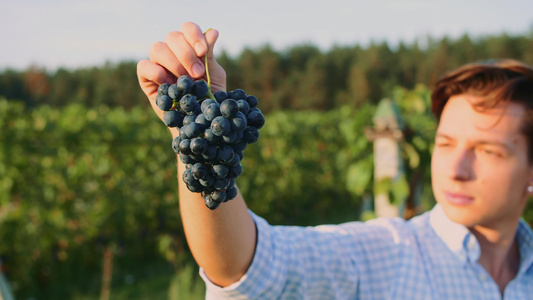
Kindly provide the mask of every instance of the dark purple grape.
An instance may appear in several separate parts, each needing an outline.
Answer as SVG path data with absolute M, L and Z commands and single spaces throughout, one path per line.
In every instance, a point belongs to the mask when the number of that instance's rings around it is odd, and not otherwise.
M 233 148 L 235 152 L 243 152 L 247 147 L 248 143 L 245 141 L 242 141 L 232 144 L 232 148 Z
M 208 172 L 203 178 L 199 180 L 200 184 L 205 187 L 212 186 L 215 180 L 215 178 L 211 175 Z
M 217 158 L 223 163 L 227 163 L 231 161 L 233 158 L 235 154 L 233 148 L 227 145 L 223 145 L 225 146 L 220 147 L 217 154 Z
M 196 137 L 192 139 L 190 143 L 190 148 L 193 154 L 200 155 L 204 153 L 208 147 L 208 143 L 206 139 L 198 137 Z
M 239 107 L 238 102 L 232 99 L 225 99 L 220 105 L 220 111 L 222 115 L 223 116 L 227 118 L 234 118 L 237 114 L 239 110 Z
M 212 200 L 216 202 L 224 202 L 226 199 L 226 192 L 222 190 L 216 190 L 212 192 L 211 195 Z
M 209 162 L 214 161 L 217 156 L 218 149 L 217 149 L 216 145 L 208 145 L 207 149 L 202 153 L 202 158 L 207 161 Z
M 194 182 L 189 184 L 186 184 L 187 188 L 192 192 L 198 193 L 203 191 L 203 186 L 197 181 Z
M 213 182 L 213 187 L 217 190 L 221 190 L 225 189 L 229 186 L 230 182 L 230 178 L 226 177 L 222 178 L 216 178 L 214 184 Z
M 200 109 L 200 104 L 198 103 L 197 102 L 196 109 L 192 112 L 196 115 L 202 114 L 201 107 Z
M 243 140 L 243 131 L 239 131 L 238 133 L 237 131 L 237 138 L 235 142 L 235 143 L 240 142 L 244 141 Z
M 183 75 L 179 77 L 176 84 L 178 88 L 182 95 L 190 94 L 192 90 L 192 88 L 194 84 L 193 80 L 191 80 L 188 76 L 184 75 Z
M 240 161 L 242 160 L 244 156 L 244 152 L 242 151 L 236 151 L 236 155 L 239 156 L 239 161 Z
M 220 104 L 216 103 L 212 103 L 208 105 L 207 106 L 203 113 L 204 113 L 206 120 L 211 121 L 217 117 L 222 115 L 220 111 Z
M 229 178 L 230 180 L 230 182 L 227 188 L 228 189 L 229 189 L 235 186 L 235 178 Z
M 196 111 L 199 105 L 197 101 L 196 97 L 190 94 L 187 94 L 182 97 L 179 102 L 181 110 L 187 114 L 192 114 L 196 113 Z
M 185 155 L 187 154 L 180 153 L 179 155 L 180 161 L 187 165 L 193 164 L 199 162 L 195 160 L 189 155 Z
M 258 102 L 258 100 L 256 96 L 250 95 L 246 97 L 246 101 L 248 102 L 250 108 L 255 108 L 257 106 Z
M 231 167 L 228 173 L 228 177 L 232 178 L 236 178 L 240 176 L 242 173 L 242 166 L 239 162 L 236 166 Z
M 219 143 L 222 139 L 221 137 L 214 134 L 211 128 L 207 128 L 204 132 L 204 137 L 210 145 L 211 144 L 215 144 Z
M 214 96 L 217 102 L 220 103 L 227 99 L 228 97 L 227 93 L 223 91 L 219 91 L 215 93 Z
M 183 126 L 184 132 L 188 138 L 191 138 L 198 137 L 202 131 L 200 125 L 194 122 L 188 124 Z
M 240 111 L 232 120 L 231 118 L 231 130 L 237 132 L 241 132 L 248 126 L 247 119 Z
M 172 108 L 173 104 L 173 100 L 167 95 L 158 95 L 156 99 L 156 104 L 160 109 L 164 111 L 168 111 Z
M 229 171 L 229 170 L 228 166 L 220 164 L 216 164 L 212 166 L 215 177 L 216 178 L 225 178 L 227 175 Z
M 247 96 L 244 90 L 242 89 L 236 89 L 228 93 L 228 97 L 236 100 L 240 100 L 243 99 L 243 100 L 247 98 Z
M 235 186 L 231 186 L 233 187 L 226 189 L 226 200 L 224 201 L 228 201 L 234 199 L 237 195 L 238 191 L 236 187 Z
M 188 184 L 194 183 L 196 181 L 193 176 L 191 169 L 192 168 L 187 168 L 184 172 L 182 176 L 183 181 Z
M 209 89 L 207 82 L 203 80 L 198 80 L 194 82 L 191 91 L 191 93 L 199 99 L 205 98 L 207 94 Z
M 230 132 L 231 128 L 231 122 L 226 118 L 222 116 L 217 116 L 219 117 L 214 118 L 211 124 L 211 128 L 214 134 L 218 136 L 222 136 L 227 134 Z
M 220 202 L 217 202 L 212 199 L 210 195 L 209 195 L 204 198 L 206 207 L 207 207 L 212 210 L 216 209 L 220 204 Z
M 168 95 L 168 91 L 170 84 L 168 83 L 165 83 L 161 84 L 158 88 L 158 95 Z
M 252 111 L 247 115 L 248 121 L 248 125 L 251 126 L 255 127 L 258 129 L 262 128 L 263 127 L 265 123 L 265 119 L 263 114 L 259 111 Z
M 189 138 L 185 133 L 185 126 L 183 126 L 179 128 L 179 136 L 182 140 L 185 139 L 189 139 Z
M 199 155 L 192 153 L 191 152 L 190 157 L 193 159 L 198 162 L 203 162 L 203 158 L 202 155 Z
M 179 112 L 178 112 L 174 110 L 171 110 L 164 113 L 163 120 L 164 124 L 168 126 L 169 127 L 178 127 L 182 126 L 182 117 Z
M 247 101 L 242 99 L 241 99 L 237 101 L 239 108 L 240 112 L 241 112 L 245 115 L 247 115 L 250 109 L 250 107 Z
M 199 163 L 195 163 L 191 168 L 191 172 L 194 178 L 198 180 L 205 178 L 205 177 L 208 173 L 208 170 L 206 166 L 202 163 L 198 162 Z
M 203 130 L 207 129 L 205 128 L 210 128 L 210 126 L 211 122 L 206 119 L 204 114 L 202 113 L 198 115 L 197 116 L 195 120 L 195 124 L 196 123 L 202 126 Z
M 230 131 L 227 135 L 223 135 L 222 138 L 222 139 L 226 144 L 230 144 L 234 143 L 237 139 L 238 138 L 238 134 L 236 132 L 232 131 Z
M 257 107 L 251 107 L 248 114 L 249 114 L 254 111 L 261 112 L 261 110 Z
M 178 89 L 177 85 L 175 84 L 173 84 L 169 86 L 168 91 L 168 96 L 172 98 L 174 100 L 178 100 L 183 96 Z
M 173 149 L 175 153 L 179 153 L 179 143 L 181 142 L 181 138 L 178 136 L 174 138 L 172 142 L 172 149 Z
M 185 115 L 183 118 L 182 126 L 184 126 L 191 123 L 195 122 L 195 121 L 197 117 L 196 115 Z
M 243 132 L 243 141 L 247 142 L 249 144 L 254 143 L 258 140 L 259 136 L 259 132 L 257 128 L 255 127 L 248 126 Z
M 178 147 L 179 147 L 180 154 L 181 153 L 186 155 L 190 155 L 192 153 L 190 147 L 191 140 L 189 139 L 185 139 L 181 140 Z
M 217 101 L 209 98 L 202 101 L 201 105 L 201 109 L 202 113 L 204 112 L 208 105 L 212 104 L 213 103 L 217 103 Z
M 207 192 L 205 193 L 209 194 L 213 191 L 216 190 L 213 186 L 213 185 L 208 186 L 204 186 L 202 185 L 203 192 Z M 213 182 L 214 184 L 214 181 Z
M 239 155 L 235 154 L 232 159 L 231 161 L 227 162 L 227 166 L 232 167 L 233 167 L 237 166 L 240 162 L 241 159 L 240 159 Z

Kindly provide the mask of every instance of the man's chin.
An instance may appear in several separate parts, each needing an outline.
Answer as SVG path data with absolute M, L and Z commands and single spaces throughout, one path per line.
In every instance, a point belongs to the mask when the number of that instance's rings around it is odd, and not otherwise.
M 473 210 L 473 206 L 467 206 L 461 205 L 461 206 L 446 204 L 441 204 L 444 212 L 448 218 L 453 222 L 462 225 L 466 227 L 473 227 L 479 224 L 480 220 L 477 218 L 478 214 Z

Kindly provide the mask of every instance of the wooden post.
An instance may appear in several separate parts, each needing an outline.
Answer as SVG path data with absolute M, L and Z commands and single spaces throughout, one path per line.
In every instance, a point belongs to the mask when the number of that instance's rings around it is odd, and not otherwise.
M 102 284 L 100 298 L 102 300 L 108 300 L 110 296 L 111 288 L 112 277 L 113 265 L 113 260 L 114 256 L 112 244 L 107 244 L 104 249 L 103 258 Z
M 404 168 L 401 156 L 399 143 L 404 137 L 403 131 L 404 125 L 397 107 L 394 102 L 388 99 L 383 99 L 378 105 L 376 112 L 373 119 L 374 126 L 365 129 L 365 134 L 368 139 L 374 143 L 374 183 L 375 189 L 374 200 L 374 209 L 376 217 L 396 217 L 400 216 L 400 205 L 393 205 L 389 196 L 389 192 L 381 190 L 376 188 L 383 180 L 390 180 L 391 183 L 400 178 L 404 173 Z

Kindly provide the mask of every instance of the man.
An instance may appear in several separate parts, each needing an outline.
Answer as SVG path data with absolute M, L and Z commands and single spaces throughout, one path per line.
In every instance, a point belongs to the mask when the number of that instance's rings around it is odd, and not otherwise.
M 514 60 L 491 64 L 468 65 L 444 77 L 437 85 L 432 98 L 434 112 L 439 120 L 432 162 L 432 183 L 437 204 L 434 209 L 409 221 L 398 219 L 377 219 L 364 223 L 360 222 L 303 228 L 271 225 L 248 210 L 241 195 L 213 211 L 207 209 L 199 195 L 189 192 L 180 179 L 179 187 L 181 212 L 188 243 L 207 286 L 207 298 L 258 299 L 502 299 L 529 299 L 533 293 L 533 231 L 520 217 L 529 198 L 533 193 L 533 69 Z M 164 42 L 155 43 L 150 50 L 150 59 L 138 63 L 139 82 L 160 119 L 163 115 L 154 104 L 158 85 L 175 81 L 178 76 L 185 74 L 195 78 L 205 78 L 202 57 L 207 55 L 213 91 L 225 90 L 225 72 L 214 59 L 213 47 L 218 37 L 216 29 L 203 33 L 195 23 L 185 23 L 180 32 L 171 32 Z M 178 174 L 186 169 L 178 159 Z M 179 133 L 174 129 L 170 129 L 173 137 Z

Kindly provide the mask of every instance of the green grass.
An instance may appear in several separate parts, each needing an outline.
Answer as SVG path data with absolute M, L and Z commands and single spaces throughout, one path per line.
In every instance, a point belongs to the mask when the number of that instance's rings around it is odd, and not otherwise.
M 143 273 L 137 272 L 137 274 L 128 274 L 122 270 L 117 270 L 114 274 L 109 300 L 157 300 L 162 299 L 167 300 L 172 300 L 183 299 L 188 300 L 205 299 L 205 286 L 198 273 L 198 267 L 194 265 L 187 265 L 175 272 L 169 270 L 167 266 L 155 264 L 147 268 L 143 268 Z M 21 295 L 18 299 L 29 300 L 55 300 L 59 299 L 72 300 L 100 300 L 101 277 L 88 278 L 84 283 L 65 280 L 62 286 L 56 285 L 43 289 Z

